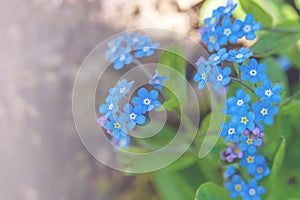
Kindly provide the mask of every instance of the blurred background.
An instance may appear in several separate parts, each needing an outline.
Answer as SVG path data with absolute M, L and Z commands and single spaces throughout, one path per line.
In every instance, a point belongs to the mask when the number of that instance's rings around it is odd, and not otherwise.
M 151 0 L 145 1 L 111 0 L 107 1 L 101 0 L 0 0 L 0 7 L 1 42 L 0 49 L 1 62 L 0 85 L 1 90 L 0 105 L 0 155 L 1 159 L 0 176 L 0 199 L 13 200 L 54 200 L 75 200 L 86 199 L 90 200 L 131 199 L 160 199 L 154 187 L 149 180 L 149 174 L 134 176 L 124 176 L 120 173 L 104 166 L 92 157 L 81 143 L 75 129 L 72 117 L 71 104 L 72 87 L 76 73 L 80 65 L 89 52 L 99 43 L 116 33 L 138 27 L 147 27 L 164 28 L 177 31 L 197 40 L 198 10 L 201 5 L 201 0 Z

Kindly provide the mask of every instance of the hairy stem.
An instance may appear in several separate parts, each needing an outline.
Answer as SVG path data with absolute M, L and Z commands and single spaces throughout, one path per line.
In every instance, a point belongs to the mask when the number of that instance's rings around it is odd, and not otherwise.
M 279 107 L 283 107 L 288 104 L 297 97 L 300 96 L 300 90 L 298 91 L 294 94 L 279 105 Z
M 232 77 L 229 78 L 232 80 L 232 81 L 237 83 L 245 87 L 253 93 L 255 94 L 254 90 L 248 85 L 247 84 L 243 82 L 239 79 Z

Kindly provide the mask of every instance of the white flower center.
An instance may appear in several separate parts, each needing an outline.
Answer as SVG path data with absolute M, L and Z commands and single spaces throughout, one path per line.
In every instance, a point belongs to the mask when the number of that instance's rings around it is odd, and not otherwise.
M 242 103 L 244 103 L 242 99 L 241 99 L 237 101 L 237 105 L 240 106 L 244 104 Z
M 261 113 L 263 116 L 267 114 L 268 114 L 268 109 L 264 108 L 261 110 Z
M 244 26 L 243 30 L 245 30 L 243 31 L 247 33 L 251 31 L 251 26 L 250 25 L 245 25 L 247 26 Z
M 269 97 L 272 96 L 273 93 L 272 92 L 269 88 L 268 90 L 265 90 L 265 95 Z
M 117 49 L 116 45 L 115 47 L 114 45 L 111 49 L 111 52 L 114 53 Z
M 121 88 L 120 89 L 120 93 L 123 93 L 127 90 L 125 89 L 127 88 L 123 87 Z
M 108 106 L 109 110 L 112 110 L 113 108 L 113 104 L 112 103 L 108 105 L 110 106 Z
M 257 73 L 257 71 L 255 70 L 251 70 L 250 73 L 251 76 L 255 76 Z
M 145 105 L 148 105 L 152 102 L 147 98 L 145 99 L 143 100 L 145 101 L 143 101 Z
M 222 81 L 223 77 L 221 74 L 217 76 L 217 81 Z
M 236 55 L 236 59 L 237 58 L 239 59 L 243 57 L 243 54 L 240 53 Z
M 160 84 L 160 81 L 158 79 L 153 82 L 156 84 Z
M 133 38 L 133 42 L 136 43 L 140 40 L 137 38 Z
M 125 139 L 121 139 L 119 142 L 119 147 L 121 147 L 121 148 L 126 146 L 127 142 Z
M 145 52 L 149 51 L 150 47 L 148 46 L 144 47 L 143 48 L 144 53 Z
M 235 132 L 234 128 L 230 128 L 228 131 L 228 134 L 231 135 L 235 133 Z
M 130 119 L 135 120 L 136 116 L 136 114 L 135 113 L 131 113 L 130 115 Z
M 120 61 L 124 61 L 126 57 L 124 54 L 122 54 L 119 59 Z
M 220 58 L 219 56 L 215 56 L 213 60 L 216 61 Z
M 228 36 L 231 34 L 231 30 L 229 29 L 225 29 L 224 32 L 225 35 Z
M 252 196 L 254 196 L 256 194 L 256 190 L 252 188 L 252 189 L 249 190 L 249 194 Z

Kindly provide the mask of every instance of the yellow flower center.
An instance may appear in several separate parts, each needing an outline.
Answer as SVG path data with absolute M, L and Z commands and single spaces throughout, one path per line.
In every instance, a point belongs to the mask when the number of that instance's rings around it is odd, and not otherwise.
M 236 153 L 236 154 L 240 152 L 240 149 L 238 148 L 234 148 L 234 153 Z
M 211 24 L 215 23 L 216 19 L 217 18 L 212 18 L 211 20 Z
M 246 142 L 248 145 L 252 144 L 253 143 L 253 139 L 252 138 L 248 138 Z
M 241 118 L 241 122 L 245 124 L 250 120 L 246 119 L 248 118 L 246 117 L 245 116 Z
M 262 167 L 258 167 L 257 170 L 258 173 L 262 173 L 263 172 L 263 168 Z
M 201 75 L 202 79 L 206 79 L 206 73 L 202 73 Z
M 248 156 L 247 158 L 247 162 L 250 163 L 254 162 L 254 157 L 252 156 Z
M 212 36 L 210 36 L 210 41 L 213 43 L 216 41 L 214 37 Z
M 235 186 L 235 190 L 238 191 L 240 191 L 242 189 L 240 184 L 236 184 Z
M 115 124 L 114 122 L 114 127 L 118 129 L 122 127 L 121 126 L 120 124 L 116 122 Z

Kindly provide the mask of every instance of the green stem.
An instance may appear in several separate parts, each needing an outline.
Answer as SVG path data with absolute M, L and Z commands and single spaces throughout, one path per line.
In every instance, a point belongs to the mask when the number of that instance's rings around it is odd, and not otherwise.
M 232 77 L 229 78 L 234 82 L 238 83 L 243 86 L 247 88 L 249 90 L 255 94 L 254 90 L 248 85 L 247 84 L 243 82 L 239 79 Z
M 300 90 L 298 91 L 294 94 L 279 105 L 279 107 L 283 107 L 289 103 L 297 97 L 300 96 Z
M 300 29 L 296 29 L 284 28 L 275 28 L 277 27 L 272 28 L 262 27 L 262 30 L 267 31 L 281 33 L 299 33 L 300 35 Z

